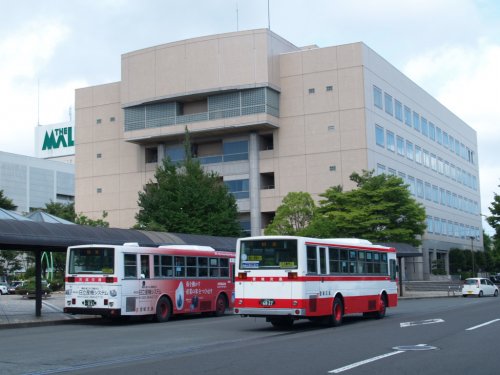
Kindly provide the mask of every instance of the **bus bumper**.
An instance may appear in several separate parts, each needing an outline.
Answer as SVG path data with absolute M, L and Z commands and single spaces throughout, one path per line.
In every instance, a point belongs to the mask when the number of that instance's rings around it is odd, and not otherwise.
M 245 316 L 250 317 L 256 317 L 279 316 L 296 316 L 298 317 L 306 315 L 306 309 L 280 309 L 258 308 L 239 308 L 235 307 L 233 312 L 237 315 Z
M 121 309 L 111 309 L 97 308 L 93 309 L 72 307 L 64 307 L 63 312 L 69 314 L 94 315 L 100 315 L 104 317 L 117 317 L 121 316 Z

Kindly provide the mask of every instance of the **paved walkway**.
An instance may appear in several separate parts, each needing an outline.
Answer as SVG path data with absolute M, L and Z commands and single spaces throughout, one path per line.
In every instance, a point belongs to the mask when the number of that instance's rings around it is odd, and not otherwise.
M 89 319 L 89 316 L 71 315 L 63 313 L 64 297 L 64 292 L 56 292 L 42 299 L 42 308 L 40 317 L 36 317 L 36 303 L 35 299 L 29 299 L 19 295 L 0 295 L 0 329 L 4 328 L 13 327 L 31 326 L 51 324 L 60 324 L 82 319 Z M 96 318 L 91 316 L 90 318 Z
M 36 316 L 36 304 L 35 299 L 28 299 L 18 295 L 0 295 L 0 328 L 27 327 L 32 326 L 54 324 L 60 324 L 99 318 L 101 316 L 71 315 L 63 313 L 64 299 L 64 292 L 56 292 L 42 299 L 42 309 L 40 318 Z M 445 291 L 429 292 L 431 291 L 412 291 L 410 292 L 404 292 L 404 296 L 398 298 L 405 299 L 442 297 L 453 297 L 453 294 Z M 461 296 L 461 294 L 455 292 L 455 296 Z

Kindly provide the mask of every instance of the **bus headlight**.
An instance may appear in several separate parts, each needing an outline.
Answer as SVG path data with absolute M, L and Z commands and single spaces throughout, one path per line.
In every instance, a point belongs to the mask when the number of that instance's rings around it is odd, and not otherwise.
M 110 291 L 109 293 L 111 297 L 116 297 L 117 295 L 117 291 L 115 290 L 110 290 Z

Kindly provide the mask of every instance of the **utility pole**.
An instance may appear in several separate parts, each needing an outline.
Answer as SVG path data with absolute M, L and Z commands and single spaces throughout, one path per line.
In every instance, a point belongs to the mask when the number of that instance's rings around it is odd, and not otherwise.
M 472 262 L 472 277 L 476 277 L 475 272 L 475 259 L 474 255 L 473 242 L 475 238 L 474 236 L 469 236 L 469 237 L 471 240 L 471 244 Z

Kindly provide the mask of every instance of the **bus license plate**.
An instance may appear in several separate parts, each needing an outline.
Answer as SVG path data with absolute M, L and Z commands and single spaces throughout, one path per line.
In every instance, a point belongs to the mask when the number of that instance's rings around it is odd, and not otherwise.
M 92 307 L 96 305 L 97 304 L 95 300 L 85 300 L 84 303 L 85 306 L 88 307 Z
M 260 302 L 261 305 L 267 307 L 273 306 L 275 303 L 274 299 L 261 299 Z

